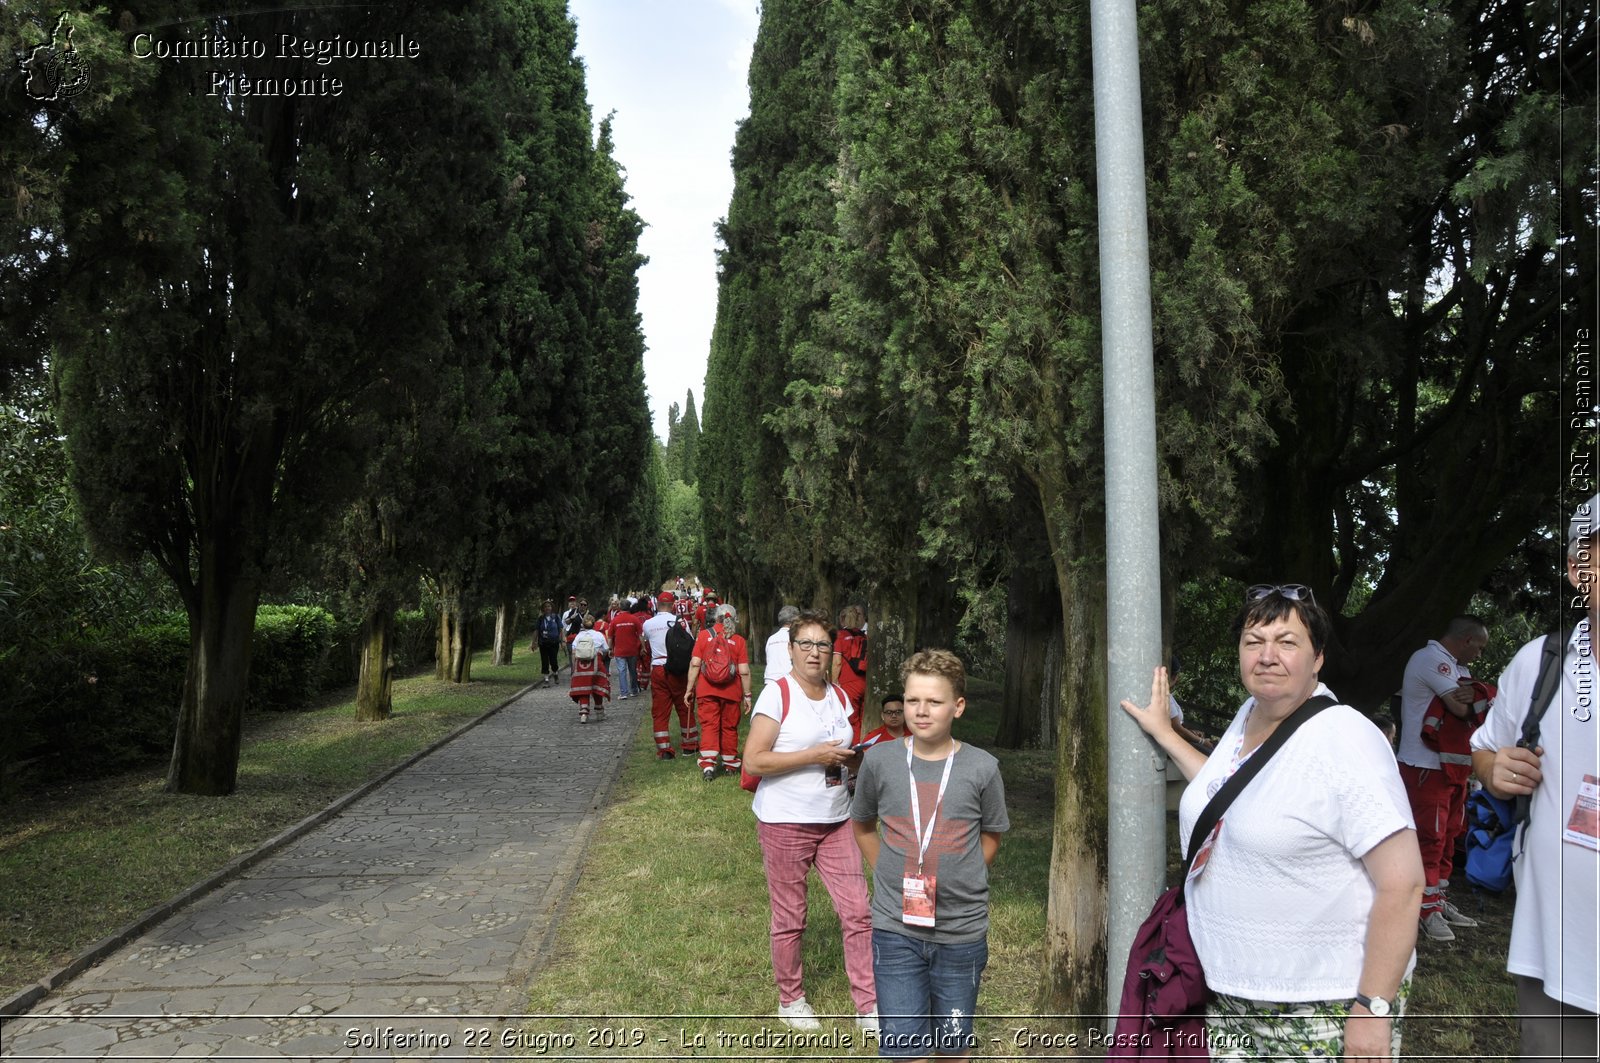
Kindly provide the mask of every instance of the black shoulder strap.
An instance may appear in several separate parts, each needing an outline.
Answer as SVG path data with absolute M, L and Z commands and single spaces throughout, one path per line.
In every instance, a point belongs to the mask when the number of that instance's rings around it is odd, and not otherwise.
M 1532 749 L 1538 745 L 1542 718 L 1553 700 L 1562 678 L 1562 666 L 1567 640 L 1563 632 L 1558 629 L 1547 634 L 1544 639 L 1537 676 L 1529 706 L 1523 720 L 1518 747 Z M 1531 803 L 1529 795 L 1517 795 L 1513 803 L 1513 825 L 1525 823 L 1529 820 Z
M 1529 707 L 1523 721 L 1519 746 L 1532 749 L 1538 742 L 1541 720 L 1553 699 L 1561 679 L 1561 666 L 1567 641 L 1559 629 L 1546 635 L 1542 649 L 1538 673 Z
M 1279 725 L 1269 737 L 1224 784 L 1210 800 L 1197 820 L 1191 833 L 1180 882 L 1187 878 L 1189 869 L 1199 847 L 1239 794 L 1301 725 L 1325 709 L 1339 703 L 1325 694 L 1309 699 Z

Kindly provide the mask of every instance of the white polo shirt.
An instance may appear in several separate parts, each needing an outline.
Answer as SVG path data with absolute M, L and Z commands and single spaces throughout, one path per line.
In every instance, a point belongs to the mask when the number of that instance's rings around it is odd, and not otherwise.
M 765 646 L 765 658 L 764 683 L 769 686 L 792 671 L 792 659 L 790 651 L 789 628 L 784 626 L 777 629 L 767 640 Z
M 658 668 L 664 666 L 667 653 L 666 640 L 667 632 L 678 620 L 672 612 L 658 612 L 645 622 L 641 630 L 641 636 L 647 643 L 651 651 L 652 667 Z
M 1397 758 L 1398 762 L 1426 769 L 1438 769 L 1442 765 L 1438 753 L 1425 745 L 1421 736 L 1423 719 L 1434 697 L 1442 697 L 1458 689 L 1458 678 L 1470 678 L 1469 672 L 1436 640 L 1430 640 L 1427 645 L 1415 652 L 1407 663 L 1401 690 L 1401 718 L 1397 723 L 1399 729 Z

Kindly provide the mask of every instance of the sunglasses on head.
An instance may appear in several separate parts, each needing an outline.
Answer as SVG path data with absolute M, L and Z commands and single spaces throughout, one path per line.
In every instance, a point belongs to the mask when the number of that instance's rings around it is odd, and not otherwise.
M 1279 585 L 1261 584 L 1247 588 L 1245 599 L 1246 603 L 1253 603 L 1275 594 L 1283 598 L 1315 604 L 1314 595 L 1309 587 L 1299 584 L 1283 584 Z

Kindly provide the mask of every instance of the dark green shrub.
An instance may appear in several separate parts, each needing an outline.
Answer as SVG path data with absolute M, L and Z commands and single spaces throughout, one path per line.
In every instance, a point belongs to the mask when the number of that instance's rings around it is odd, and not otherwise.
M 257 611 L 250 673 L 249 704 L 252 709 L 287 710 L 302 708 L 328 685 L 328 677 L 347 652 L 346 645 L 336 639 L 336 622 L 331 613 L 319 607 L 287 605 L 260 606 Z
M 394 618 L 392 634 L 392 651 L 395 670 L 402 674 L 415 671 L 433 664 L 436 654 L 437 632 L 438 623 L 436 614 L 419 609 L 397 611 Z
M 7 738 L 0 744 L 0 767 L 27 765 L 31 777 L 91 778 L 161 759 L 169 753 L 188 660 L 189 630 L 186 616 L 174 612 L 161 621 L 122 632 L 94 629 L 38 646 L 30 654 L 12 650 L 0 656 L 0 727 Z M 318 607 L 264 606 L 258 609 L 248 698 L 252 709 L 284 710 L 305 707 L 319 692 L 348 681 L 354 627 Z
M 49 643 L 35 653 L 13 659 L 9 685 L 13 694 L 0 708 L 0 725 L 18 740 L 10 752 L 17 761 L 35 762 L 40 772 L 49 776 L 91 777 L 120 770 L 160 757 L 170 750 L 176 711 L 181 695 L 189 643 L 187 624 L 181 617 L 118 635 L 97 631 Z

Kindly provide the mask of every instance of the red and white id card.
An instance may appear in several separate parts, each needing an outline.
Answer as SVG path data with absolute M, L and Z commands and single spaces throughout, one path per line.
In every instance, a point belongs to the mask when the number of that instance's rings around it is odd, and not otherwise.
M 1592 775 L 1585 775 L 1580 785 L 1563 834 L 1564 841 L 1580 845 L 1592 850 L 1600 850 L 1600 779 Z
M 928 875 L 908 875 L 903 877 L 902 884 L 903 909 L 902 920 L 905 924 L 930 927 L 935 926 L 935 910 L 936 876 Z
M 1222 827 L 1222 820 L 1218 822 L 1202 842 L 1191 864 L 1187 877 L 1185 882 L 1192 882 L 1198 879 L 1205 868 Z

